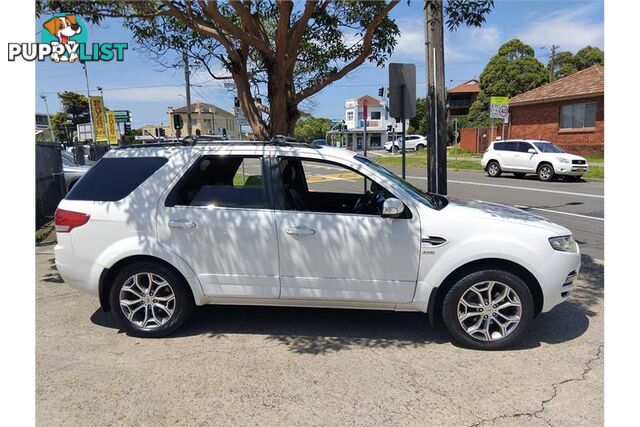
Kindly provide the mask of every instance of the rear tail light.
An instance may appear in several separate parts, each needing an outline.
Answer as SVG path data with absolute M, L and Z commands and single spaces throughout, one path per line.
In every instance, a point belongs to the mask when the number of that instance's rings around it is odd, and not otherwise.
M 77 212 L 69 211 L 61 209 L 57 209 L 54 216 L 56 232 L 60 233 L 69 232 L 74 228 L 79 227 L 87 223 L 90 218 L 90 216 L 86 214 Z

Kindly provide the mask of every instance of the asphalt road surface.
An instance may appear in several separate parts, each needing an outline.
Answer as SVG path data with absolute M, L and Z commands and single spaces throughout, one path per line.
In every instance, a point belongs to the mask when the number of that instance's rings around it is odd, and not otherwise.
M 175 336 L 163 339 L 140 339 L 124 335 L 108 314 L 100 311 L 98 300 L 66 285 L 55 270 L 51 247 L 38 248 L 36 258 L 36 419 L 38 425 L 173 425 L 302 424 L 519 425 L 597 425 L 603 423 L 603 366 L 604 362 L 603 311 L 603 213 L 602 182 L 548 183 L 507 178 L 489 179 L 478 173 L 450 172 L 450 195 L 524 206 L 573 230 L 583 249 L 583 268 L 570 299 L 549 313 L 539 316 L 519 347 L 502 352 L 481 352 L 454 347 L 442 326 L 429 327 L 424 314 L 373 311 L 219 306 L 199 307 L 190 322 Z M 422 171 L 409 169 L 410 180 L 423 188 Z

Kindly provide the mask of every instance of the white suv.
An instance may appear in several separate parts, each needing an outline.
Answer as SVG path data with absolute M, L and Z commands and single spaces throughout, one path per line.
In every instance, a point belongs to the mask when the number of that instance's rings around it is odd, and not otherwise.
M 541 181 L 550 181 L 557 176 L 563 176 L 571 179 L 578 180 L 587 172 L 589 167 L 585 158 L 565 152 L 551 142 L 539 140 L 507 140 L 492 142 L 485 152 L 480 164 L 490 177 L 498 177 L 504 172 L 512 172 L 517 177 L 523 177 L 527 174 L 536 174 Z
M 343 149 L 282 142 L 262 143 L 218 143 L 188 146 L 157 144 L 111 150 L 79 181 L 60 204 L 55 216 L 58 241 L 55 252 L 57 270 L 68 284 L 99 297 L 102 309 L 110 310 L 126 331 L 137 336 L 156 337 L 171 333 L 184 324 L 195 305 L 214 304 L 271 305 L 392 310 L 426 312 L 431 320 L 442 319 L 455 340 L 466 346 L 483 349 L 500 349 L 518 340 L 537 314 L 548 311 L 568 297 L 580 266 L 580 253 L 570 231 L 545 219 L 514 208 L 479 201 L 455 202 L 439 195 L 426 194 L 369 159 Z
M 427 147 L 427 142 L 426 137 L 419 135 L 405 135 L 406 145 L 405 149 L 410 150 L 421 151 Z M 402 139 L 401 137 L 393 141 L 389 141 L 384 144 L 384 150 L 391 152 L 392 148 L 392 144 L 394 146 L 396 151 L 400 151 L 402 148 Z

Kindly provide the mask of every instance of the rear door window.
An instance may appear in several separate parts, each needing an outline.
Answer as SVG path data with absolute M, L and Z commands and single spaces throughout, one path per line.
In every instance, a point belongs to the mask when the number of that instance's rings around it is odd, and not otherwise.
M 204 156 L 196 162 L 169 195 L 165 203 L 166 206 L 199 206 L 245 208 L 267 208 L 266 190 L 262 170 L 262 158 L 258 156 L 218 156 Z
M 494 150 L 502 151 L 506 148 L 504 148 L 504 143 L 502 142 L 498 143 L 494 143 L 494 147 L 493 145 Z
M 125 198 L 168 161 L 166 157 L 132 157 L 130 158 L 103 158 L 84 175 L 73 187 L 65 199 L 72 200 L 112 202 Z
M 517 151 L 517 147 L 518 143 L 514 141 L 509 141 L 504 143 L 504 150 L 507 151 Z

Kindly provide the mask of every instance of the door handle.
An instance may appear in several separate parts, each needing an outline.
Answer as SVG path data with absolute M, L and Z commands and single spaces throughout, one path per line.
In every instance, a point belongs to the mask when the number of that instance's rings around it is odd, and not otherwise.
M 174 228 L 181 229 L 185 230 L 194 228 L 196 227 L 196 223 L 192 221 L 184 220 L 170 220 L 168 224 L 170 228 Z
M 290 235 L 299 236 L 307 236 L 316 234 L 316 230 L 306 227 L 291 227 L 285 229 L 285 232 Z

